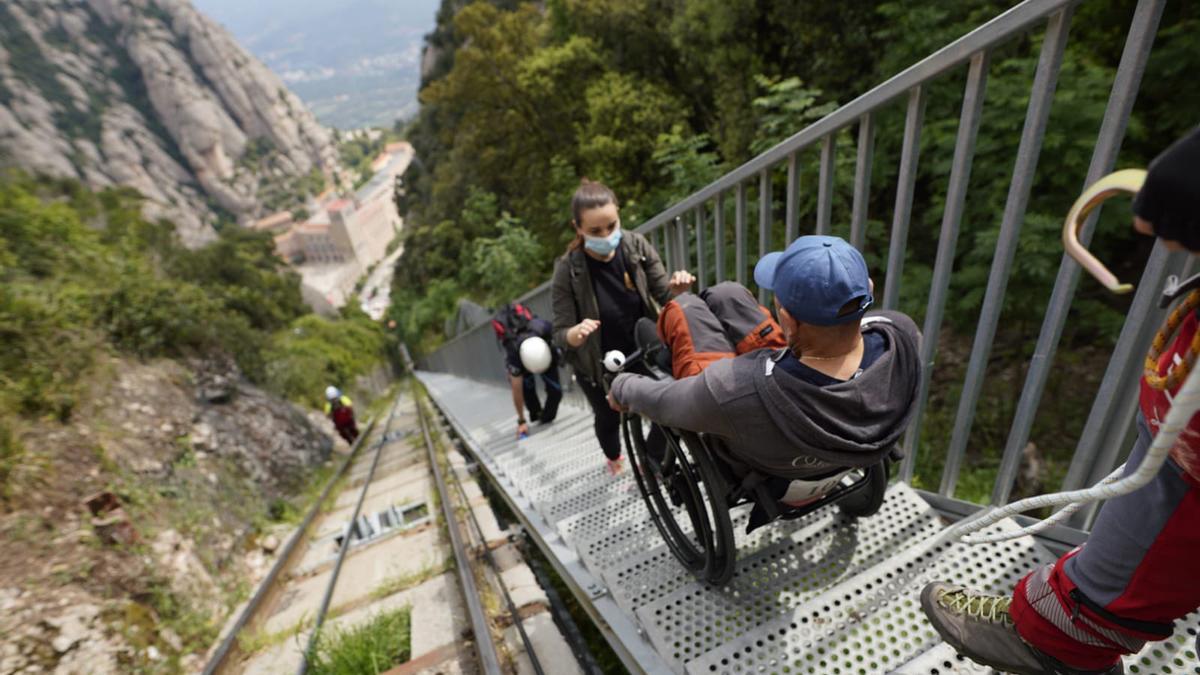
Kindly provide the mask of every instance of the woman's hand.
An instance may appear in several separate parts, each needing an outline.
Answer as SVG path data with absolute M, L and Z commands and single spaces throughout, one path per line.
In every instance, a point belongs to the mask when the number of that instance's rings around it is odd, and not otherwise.
M 695 277 L 690 273 L 685 270 L 674 271 L 668 282 L 669 289 L 672 296 L 676 296 L 689 290 L 690 286 L 696 281 Z
M 583 319 L 581 322 L 568 329 L 566 338 L 569 346 L 573 348 L 577 348 L 583 344 L 590 335 L 599 329 L 600 321 L 595 319 Z

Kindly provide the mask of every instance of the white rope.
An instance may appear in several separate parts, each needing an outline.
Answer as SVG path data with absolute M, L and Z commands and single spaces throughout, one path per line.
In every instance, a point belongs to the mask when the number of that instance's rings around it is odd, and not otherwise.
M 967 538 L 963 542 L 973 544 L 1007 540 L 1043 530 L 1065 519 L 1085 504 L 1128 494 L 1146 485 L 1156 476 L 1178 439 L 1200 407 L 1200 367 L 1191 371 L 1173 401 L 1168 413 L 1143 460 L 1135 471 L 1124 479 L 1118 479 L 1121 469 L 1116 470 L 1095 486 L 1089 488 L 1027 498 L 1011 504 L 981 513 L 973 518 L 959 523 L 950 530 L 949 539 L 953 540 L 978 531 L 998 521 L 1029 510 L 1067 505 L 1066 507 L 1045 520 L 1018 531 Z

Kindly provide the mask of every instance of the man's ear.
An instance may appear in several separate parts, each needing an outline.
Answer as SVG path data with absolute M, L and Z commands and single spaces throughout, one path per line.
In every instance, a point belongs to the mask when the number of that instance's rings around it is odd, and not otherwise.
M 873 297 L 874 293 L 874 283 L 873 279 L 869 277 L 868 281 L 869 283 L 869 292 Z

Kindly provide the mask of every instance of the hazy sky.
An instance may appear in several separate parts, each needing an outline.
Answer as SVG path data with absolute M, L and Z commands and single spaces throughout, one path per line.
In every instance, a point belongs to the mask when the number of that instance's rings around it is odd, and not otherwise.
M 440 0 L 193 0 L 195 6 L 231 31 L 240 43 L 276 72 L 305 101 L 323 123 L 348 129 L 365 125 L 389 126 L 398 118 L 415 113 L 422 37 L 433 29 Z

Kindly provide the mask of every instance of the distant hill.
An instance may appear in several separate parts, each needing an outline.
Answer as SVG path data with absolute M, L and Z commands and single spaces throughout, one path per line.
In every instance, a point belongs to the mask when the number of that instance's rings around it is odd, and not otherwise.
M 196 0 L 197 7 L 232 31 L 244 45 L 277 73 L 310 107 L 323 124 L 345 129 L 373 126 L 391 126 L 396 119 L 416 113 L 423 35 L 434 28 L 438 0 L 262 0 L 250 3 L 239 0 Z
M 245 222 L 278 209 L 302 206 L 306 194 L 320 191 L 336 170 L 336 151 L 326 130 L 274 73 L 238 45 L 231 35 L 183 0 L 6 0 L 0 4 L 0 165 L 82 180 L 93 187 L 131 186 L 147 197 L 147 215 L 173 220 L 183 241 L 194 246 L 212 239 L 221 222 Z

